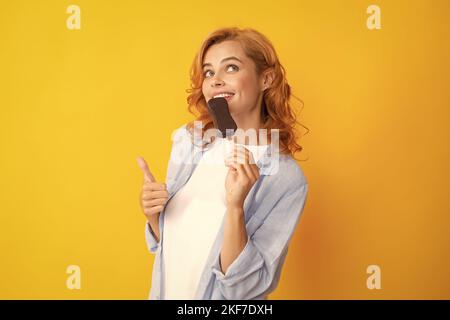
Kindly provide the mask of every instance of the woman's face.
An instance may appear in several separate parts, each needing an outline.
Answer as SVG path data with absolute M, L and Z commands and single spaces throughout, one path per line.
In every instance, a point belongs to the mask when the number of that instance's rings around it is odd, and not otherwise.
M 254 61 L 246 56 L 239 42 L 231 40 L 228 40 L 211 46 L 206 53 L 203 63 L 203 79 L 202 91 L 206 101 L 207 102 L 221 92 L 227 92 L 235 94 L 231 97 L 227 98 L 230 112 L 235 117 L 246 113 L 256 111 L 259 115 L 261 106 L 263 87 L 262 80 L 257 76 Z

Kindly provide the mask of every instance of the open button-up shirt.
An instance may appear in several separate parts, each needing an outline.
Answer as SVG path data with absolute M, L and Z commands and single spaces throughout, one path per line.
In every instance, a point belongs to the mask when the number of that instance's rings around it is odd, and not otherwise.
M 195 299 L 200 300 L 208 299 L 217 300 L 254 300 L 267 299 L 268 295 L 276 289 L 292 236 L 299 222 L 307 198 L 308 186 L 307 180 L 300 167 L 292 156 L 272 151 L 271 144 L 264 154 L 256 163 L 259 169 L 260 176 L 249 192 L 244 202 L 244 213 L 248 238 L 245 247 L 228 268 L 225 275 L 221 270 L 220 261 L 220 254 L 222 246 L 224 221 L 223 221 L 215 240 L 200 279 Z M 203 154 L 207 149 L 201 145 L 202 140 L 198 137 L 192 138 L 185 124 L 176 130 L 172 137 L 173 143 L 167 171 L 166 184 L 170 200 L 175 194 L 189 179 Z M 157 242 L 148 224 L 145 225 L 145 237 L 149 251 L 155 255 L 149 299 L 164 299 L 164 264 L 162 252 L 164 248 L 164 207 L 159 216 L 159 227 L 160 241 Z

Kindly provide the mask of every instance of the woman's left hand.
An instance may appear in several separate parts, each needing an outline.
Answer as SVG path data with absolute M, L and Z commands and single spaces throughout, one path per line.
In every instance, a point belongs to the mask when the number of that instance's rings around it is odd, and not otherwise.
M 255 163 L 252 153 L 248 149 L 241 145 L 236 145 L 232 139 L 232 149 L 230 154 L 225 161 L 225 165 L 229 167 L 229 170 L 227 174 L 225 183 L 226 195 L 226 204 L 227 208 L 233 208 L 242 209 L 244 204 L 245 199 L 249 192 L 260 176 L 259 169 Z

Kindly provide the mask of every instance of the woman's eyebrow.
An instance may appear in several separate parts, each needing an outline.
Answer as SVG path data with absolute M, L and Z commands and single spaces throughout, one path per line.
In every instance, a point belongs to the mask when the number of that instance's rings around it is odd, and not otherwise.
M 241 60 L 234 56 L 232 56 L 230 57 L 225 58 L 220 62 L 222 63 L 229 60 L 236 60 L 240 62 L 240 63 L 244 63 Z M 212 66 L 212 64 L 210 63 L 207 63 L 203 64 L 202 68 L 206 67 L 207 66 Z

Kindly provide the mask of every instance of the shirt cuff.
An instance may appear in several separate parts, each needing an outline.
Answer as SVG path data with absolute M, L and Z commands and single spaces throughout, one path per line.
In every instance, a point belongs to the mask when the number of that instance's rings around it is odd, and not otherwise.
M 151 253 L 156 253 L 156 252 L 159 247 L 159 241 L 158 243 L 151 229 L 148 222 L 145 225 L 145 236 L 148 249 Z
M 219 281 L 226 286 L 232 286 L 235 284 L 244 280 L 256 270 L 260 269 L 264 265 L 264 260 L 254 244 L 250 236 L 248 236 L 246 245 L 239 255 L 236 258 L 228 268 L 226 274 L 223 274 L 220 263 L 220 254 L 216 257 L 212 266 L 212 271 L 216 276 Z

